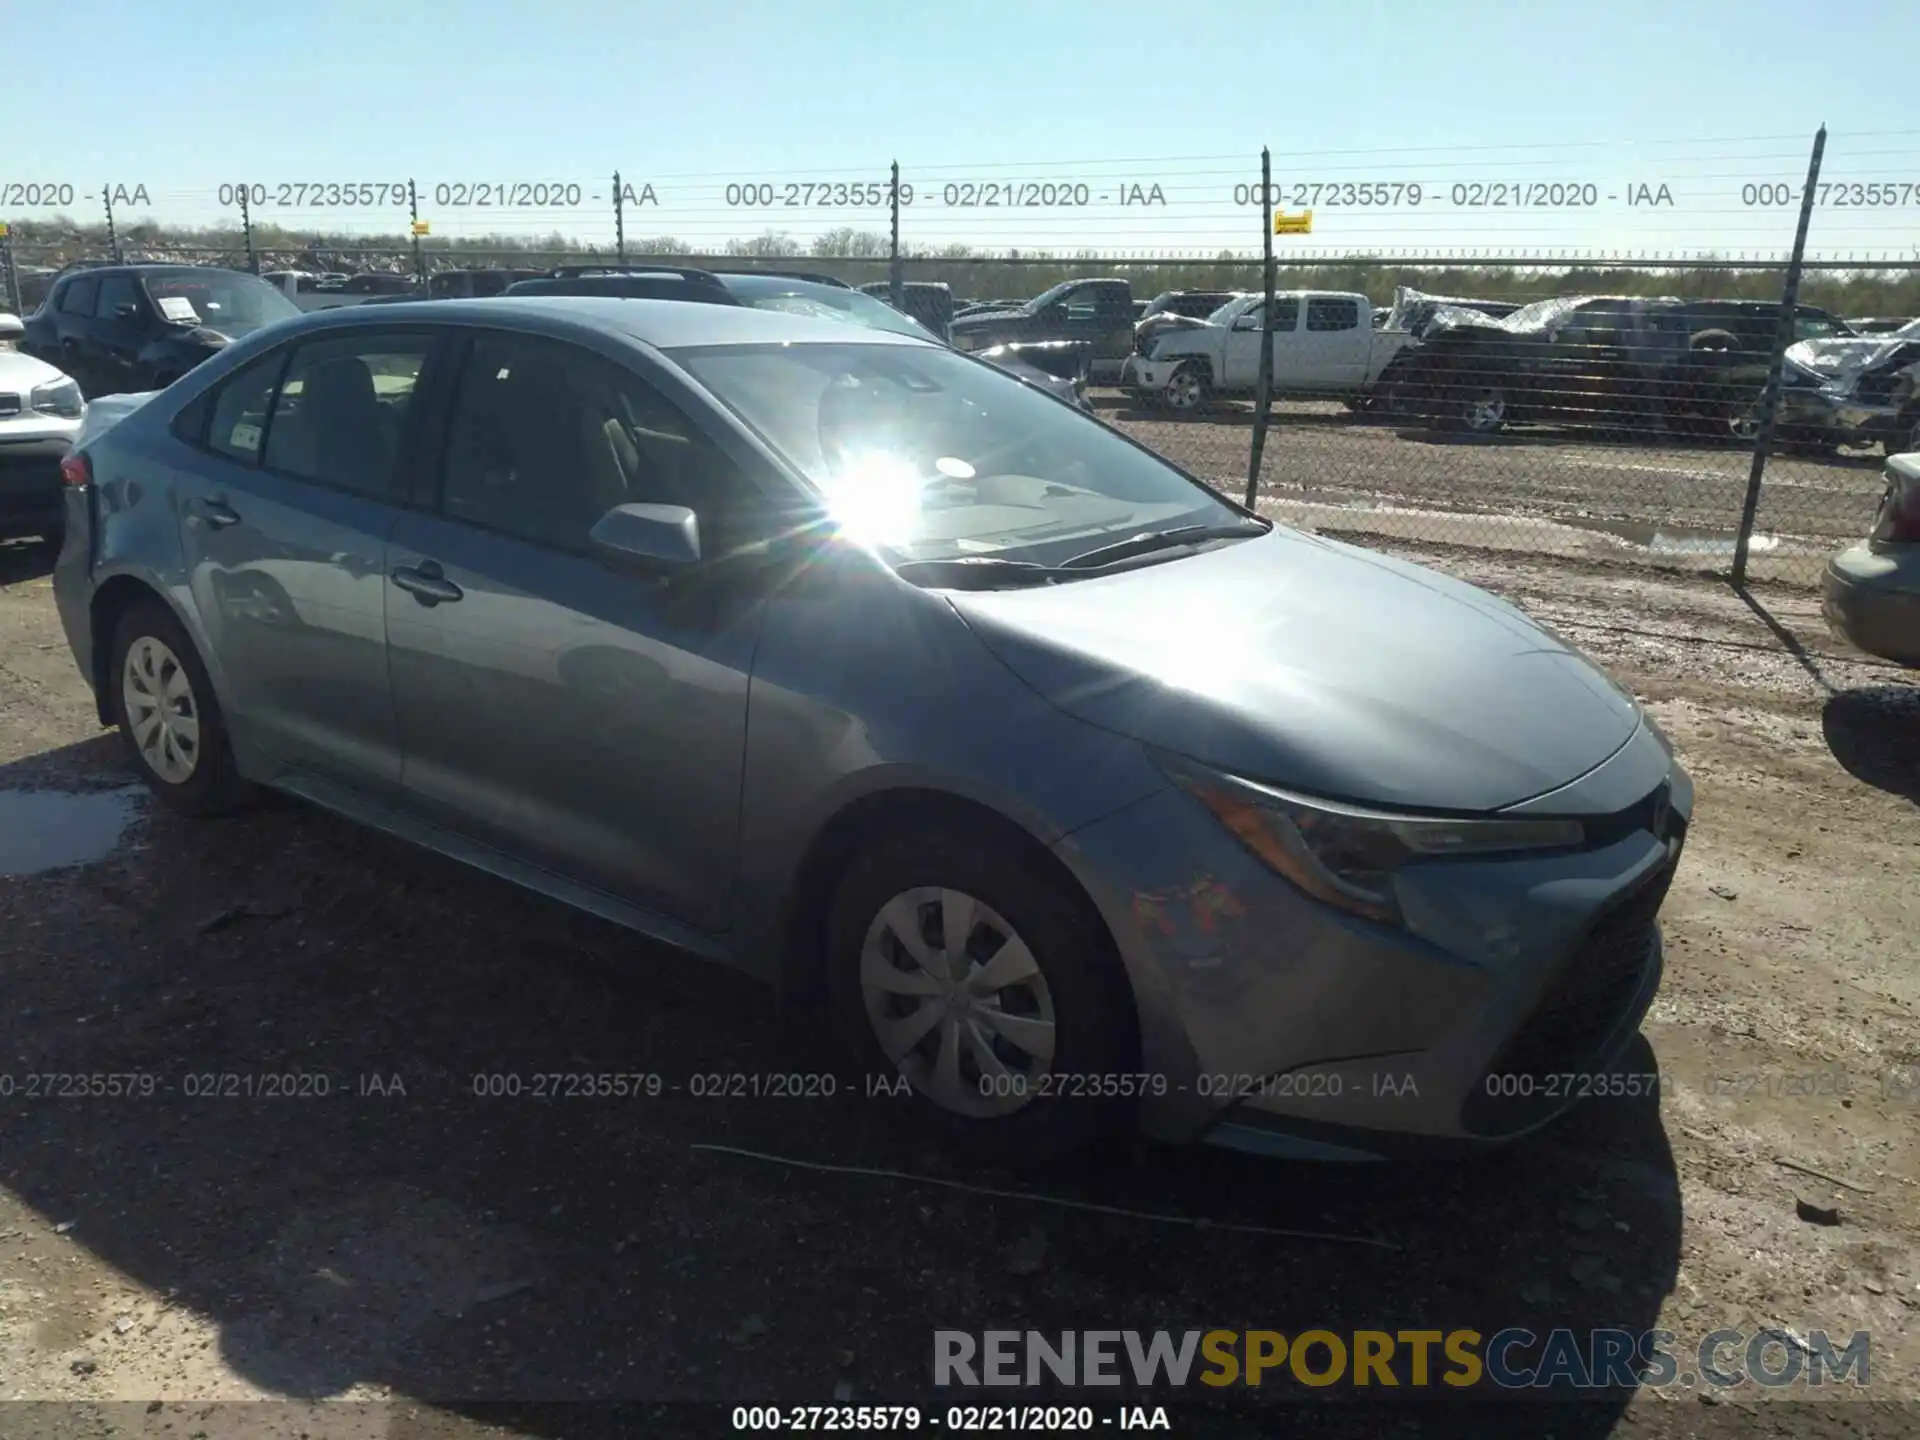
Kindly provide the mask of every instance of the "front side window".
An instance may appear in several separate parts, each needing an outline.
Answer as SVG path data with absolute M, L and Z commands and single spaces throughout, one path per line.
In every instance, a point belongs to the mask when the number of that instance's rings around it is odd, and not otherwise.
M 1274 299 L 1274 312 L 1271 329 L 1277 332 L 1292 332 L 1298 328 L 1300 315 L 1300 302 L 1298 296 L 1281 296 Z
M 128 275 L 113 275 L 102 278 L 94 313 L 98 318 L 107 319 L 120 318 L 121 306 L 132 306 L 138 309 L 141 303 L 135 279 Z
M 631 503 L 678 505 L 692 509 L 699 519 L 703 551 L 711 557 L 731 547 L 738 518 L 753 504 L 751 487 L 712 441 L 639 377 L 581 347 L 537 337 L 485 333 L 476 338 L 459 376 L 445 458 L 441 505 L 447 516 L 555 548 L 583 552 L 592 526 L 614 506 Z
M 264 461 L 268 469 L 375 499 L 390 500 L 396 493 L 396 468 L 401 437 L 419 375 L 434 340 L 426 334 L 372 333 L 313 340 L 296 347 L 273 408 Z
M 1100 541 L 1174 523 L 1230 523 L 1238 517 L 1206 489 L 1099 423 L 995 370 L 940 348 L 854 343 L 687 348 L 673 357 L 813 484 L 845 529 L 908 560 L 992 556 L 1055 562 Z
M 214 400 L 204 440 L 208 449 L 250 465 L 258 462 L 276 386 L 288 356 L 283 349 L 256 360 L 238 370 L 221 385 Z M 187 426 L 196 422 L 186 419 Z

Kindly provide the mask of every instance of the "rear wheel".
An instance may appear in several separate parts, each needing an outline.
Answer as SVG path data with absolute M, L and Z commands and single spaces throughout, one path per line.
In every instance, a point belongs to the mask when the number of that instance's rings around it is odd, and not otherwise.
M 143 601 L 128 608 L 116 626 L 109 679 L 114 717 L 135 767 L 155 794 L 171 806 L 189 814 L 210 814 L 230 809 L 245 799 L 248 790 L 236 769 L 221 714 L 201 659 L 177 618 L 158 601 Z
M 992 1164 L 1034 1165 L 1071 1157 L 1120 1125 L 1132 1109 L 1119 1083 L 1134 1053 L 1131 999 L 1122 971 L 1104 955 L 1098 915 L 1069 882 L 990 831 L 938 824 L 879 844 L 852 862 L 837 888 L 827 924 L 828 990 L 837 1028 L 875 1092 L 899 1084 L 912 1099 L 905 1113 L 915 1127 Z
M 1490 382 L 1471 382 L 1461 390 L 1457 416 L 1460 427 L 1470 434 L 1487 435 L 1498 433 L 1506 424 L 1508 407 L 1506 394 L 1501 386 Z

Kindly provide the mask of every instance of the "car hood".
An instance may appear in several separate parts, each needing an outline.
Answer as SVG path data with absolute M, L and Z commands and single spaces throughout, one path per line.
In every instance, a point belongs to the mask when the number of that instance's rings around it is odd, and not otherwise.
M 1784 353 L 1787 361 L 1830 382 L 1850 383 L 1862 376 L 1902 357 L 1903 352 L 1920 355 L 1920 339 L 1895 334 L 1854 337 L 1834 337 L 1797 342 Z
M 1603 762 L 1631 738 L 1641 719 L 1636 704 L 1592 664 L 1498 598 L 1420 567 L 1282 527 L 1265 536 L 1155 565 L 1056 586 L 952 593 L 949 601 L 994 654 L 1037 691 L 1077 718 L 1234 774 L 1328 797 L 1389 807 L 1476 812 L 1510 806 L 1566 784 Z
M 35 388 L 66 378 L 65 373 L 54 366 L 27 354 L 12 350 L 0 349 L 0 393 L 25 395 Z

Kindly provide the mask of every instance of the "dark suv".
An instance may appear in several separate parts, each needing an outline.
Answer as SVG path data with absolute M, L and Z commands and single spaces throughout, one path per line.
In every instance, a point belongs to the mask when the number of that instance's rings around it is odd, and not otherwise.
M 93 266 L 58 277 L 38 311 L 26 319 L 20 349 L 61 369 L 75 379 L 86 397 L 163 388 L 237 338 L 302 313 L 284 294 L 256 276 L 218 267 L 148 264 Z

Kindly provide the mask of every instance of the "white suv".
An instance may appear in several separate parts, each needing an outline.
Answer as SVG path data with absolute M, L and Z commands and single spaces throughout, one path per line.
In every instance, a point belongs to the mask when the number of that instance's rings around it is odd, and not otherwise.
M 0 539 L 36 535 L 57 541 L 63 528 L 64 503 L 59 465 L 81 429 L 84 407 L 78 384 L 59 369 L 16 350 L 24 326 L 12 314 L 0 314 Z

